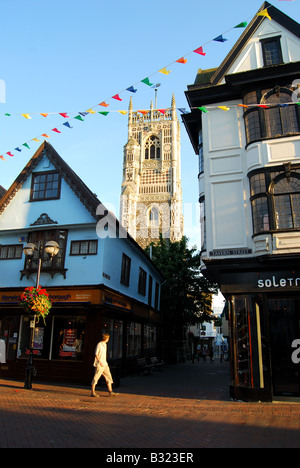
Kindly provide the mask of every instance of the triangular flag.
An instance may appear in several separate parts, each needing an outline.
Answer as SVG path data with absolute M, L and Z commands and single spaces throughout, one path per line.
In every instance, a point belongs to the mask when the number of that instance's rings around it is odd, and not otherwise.
M 186 59 L 183 57 L 175 61 L 178 63 L 186 64 L 187 63 L 187 59 Z
M 62 132 L 57 129 L 57 128 L 53 128 L 52 131 L 59 133 L 60 133 Z
M 234 27 L 235 28 L 243 28 L 247 26 L 249 24 L 246 22 L 241 22 L 241 23 Z
M 18 147 L 16 147 L 15 150 L 19 152 L 23 151 Z
M 86 111 L 87 113 L 94 114 L 97 112 L 92 109 L 90 109 Z
M 36 138 L 33 138 L 32 141 L 39 142 L 40 142 L 40 140 Z
M 140 81 L 145 84 L 146 84 L 146 85 L 151 87 L 152 85 L 153 87 L 153 83 L 151 83 L 148 77 Z
M 159 73 L 166 74 L 164 75 L 168 75 L 172 72 L 170 71 L 168 71 L 165 66 L 163 69 L 159 70 Z
M 187 113 L 186 108 L 178 108 L 178 109 L 182 114 L 186 114 Z
M 14 155 L 10 153 L 12 152 L 7 152 L 6 154 L 7 154 L 11 157 L 15 156 Z
M 69 118 L 70 117 L 66 114 L 68 113 L 60 113 L 58 114 L 65 118 Z
M 48 135 L 44 133 L 45 134 L 40 135 L 46 138 L 50 138 L 50 135 Z
M 0 159 L 2 159 L 3 161 L 7 161 L 6 160 L 1 154 Z
M 81 121 L 85 121 L 84 120 L 81 116 L 82 115 L 76 115 L 78 116 L 75 117 L 73 118 Z
M 289 104 L 278 104 L 278 106 L 284 108 L 289 107 Z
M 212 40 L 219 42 L 223 42 L 222 43 L 227 41 L 227 39 L 222 36 L 224 35 L 221 35 L 216 38 Z
M 108 112 L 97 112 L 100 114 L 106 116 L 110 113 Z
M 121 111 L 123 110 L 117 112 L 121 113 L 119 114 L 126 115 L 127 113 L 127 111 Z
M 11 116 L 11 114 L 7 113 L 6 112 L 5 116 Z
M 21 146 L 24 146 L 29 149 L 30 149 L 29 145 L 26 143 L 25 143 Z
M 243 104 L 239 104 L 238 107 L 239 107 L 247 108 L 248 110 L 249 106 Z
M 63 122 L 63 125 L 69 128 L 73 128 L 70 124 L 69 122 L 65 122 L 64 124 Z
M 198 48 L 199 49 L 194 50 L 194 52 L 203 56 L 207 55 L 206 54 L 205 52 L 204 54 L 203 48 L 202 46 Z
M 225 106 L 218 106 L 218 108 L 225 111 L 229 111 L 231 109 L 229 107 Z
M 258 18 L 259 16 L 266 17 L 270 20 L 272 20 L 271 16 L 269 14 L 268 9 L 264 9 L 264 10 L 258 13 L 257 14 Z
M 31 118 L 30 114 L 21 114 L 24 118 L 28 119 L 32 119 Z
M 118 100 L 118 101 L 122 101 L 122 100 L 117 93 L 116 95 L 112 96 L 112 98 Z
M 204 107 L 198 107 L 198 109 L 205 113 L 206 113 L 210 112 L 205 108 L 207 107 L 202 106 Z
M 258 107 L 266 109 L 269 109 L 269 106 L 261 104 L 260 104 L 256 106 L 258 106 Z
M 44 116 L 42 117 L 47 117 L 48 115 L 48 113 L 41 113 L 40 115 Z
M 109 103 L 108 105 L 107 103 L 103 101 L 104 102 L 102 102 L 98 105 L 105 107 L 109 107 Z
M 79 112 L 80 115 L 84 117 L 89 114 L 87 113 L 89 112 Z
M 137 92 L 137 88 L 136 90 L 133 86 L 130 86 L 130 87 L 126 89 L 126 90 L 130 92 L 135 93 Z
M 166 109 L 158 109 L 158 111 L 164 115 L 165 115 L 166 111 Z

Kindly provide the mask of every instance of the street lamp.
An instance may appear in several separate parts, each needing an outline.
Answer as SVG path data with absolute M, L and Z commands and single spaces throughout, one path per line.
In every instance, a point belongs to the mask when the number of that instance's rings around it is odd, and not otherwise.
M 42 263 L 44 259 L 43 254 L 45 251 L 51 261 L 59 252 L 60 248 L 57 242 L 53 241 L 49 241 L 44 245 L 40 241 L 37 247 L 34 243 L 28 243 L 24 246 L 23 251 L 26 257 L 32 262 L 35 252 L 38 252 L 38 258 L 37 256 L 38 263 L 36 284 L 36 288 L 40 287 L 39 286 Z M 33 366 L 33 355 L 34 339 L 35 331 L 36 315 L 34 315 L 34 319 L 30 322 L 30 326 L 31 334 L 30 332 L 29 354 L 25 376 L 24 389 L 32 389 L 32 380 L 34 367 Z

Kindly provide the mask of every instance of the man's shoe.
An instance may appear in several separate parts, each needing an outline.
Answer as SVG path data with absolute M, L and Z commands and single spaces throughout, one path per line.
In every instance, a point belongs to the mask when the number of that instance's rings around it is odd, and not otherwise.
M 95 393 L 91 393 L 91 397 L 98 398 L 99 398 L 99 395 Z
M 109 396 L 118 396 L 119 394 L 120 393 L 110 392 L 109 391 Z

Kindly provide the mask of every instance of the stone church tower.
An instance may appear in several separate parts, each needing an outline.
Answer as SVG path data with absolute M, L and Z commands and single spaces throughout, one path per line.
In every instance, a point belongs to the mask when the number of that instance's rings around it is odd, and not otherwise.
M 128 141 L 124 148 L 123 179 L 121 190 L 120 219 L 123 226 L 143 249 L 152 242 L 157 242 L 161 233 L 164 238 L 168 238 L 172 241 L 179 241 L 183 235 L 182 195 L 181 182 L 180 126 L 177 115 L 175 98 L 173 94 L 171 108 L 159 110 L 153 107 L 153 102 L 149 111 L 133 111 L 132 99 L 130 100 L 128 126 Z

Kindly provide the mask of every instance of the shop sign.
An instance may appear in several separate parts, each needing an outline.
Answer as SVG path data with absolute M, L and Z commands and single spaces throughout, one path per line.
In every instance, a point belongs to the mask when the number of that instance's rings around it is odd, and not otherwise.
M 60 303 L 67 303 L 71 302 L 82 303 L 87 303 L 100 304 L 100 290 L 85 290 L 79 289 L 77 290 L 58 290 L 52 291 L 48 290 L 50 298 L 53 304 Z M 23 289 L 22 291 L 6 292 L 0 292 L 0 303 L 11 304 L 18 304 L 21 293 L 22 295 Z
M 130 310 L 132 309 L 132 307 L 130 303 L 123 300 L 122 299 L 115 296 L 104 294 L 104 303 L 108 305 L 111 305 L 116 307 L 125 309 Z
M 284 276 L 280 274 L 273 274 L 275 275 L 270 275 L 266 277 L 264 274 L 264 278 L 259 278 L 257 282 L 257 287 L 260 289 L 281 289 L 300 288 L 300 277 L 290 276 L 289 275 L 285 276 Z

